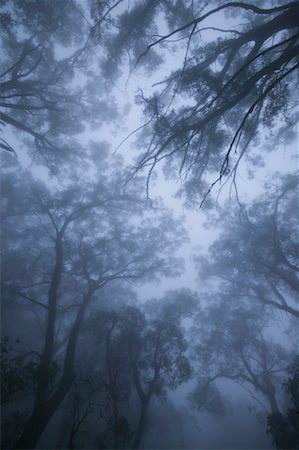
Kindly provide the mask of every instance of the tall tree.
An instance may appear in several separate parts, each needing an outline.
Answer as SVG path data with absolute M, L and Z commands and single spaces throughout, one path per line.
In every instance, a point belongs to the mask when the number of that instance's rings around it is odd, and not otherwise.
M 156 217 L 153 223 L 150 217 L 139 218 L 143 214 L 142 202 L 138 200 L 137 191 L 127 193 L 120 189 L 119 170 L 108 169 L 103 162 L 106 172 L 97 183 L 87 182 L 79 189 L 77 183 L 62 190 L 54 188 L 52 192 L 45 186 L 30 179 L 28 173 L 23 188 L 24 195 L 32 204 L 19 227 L 14 227 L 16 218 L 15 214 L 7 215 L 5 224 L 6 236 L 6 251 L 13 249 L 11 257 L 18 257 L 19 249 L 25 262 L 24 267 L 18 267 L 20 274 L 16 274 L 14 268 L 16 264 L 9 263 L 3 280 L 6 296 L 16 296 L 42 309 L 46 326 L 42 346 L 34 404 L 31 416 L 17 444 L 17 448 L 34 448 L 41 434 L 67 394 L 75 376 L 75 357 L 78 339 L 86 312 L 90 304 L 104 286 L 114 280 L 138 280 L 147 276 L 169 272 L 163 253 L 169 242 L 167 236 L 172 239 L 174 230 L 169 219 L 165 216 L 159 221 Z M 51 366 L 54 358 L 58 324 L 62 312 L 68 312 L 65 317 L 67 332 L 63 339 L 65 348 L 59 380 L 53 390 L 50 386 Z M 20 241 L 18 234 L 20 226 L 22 235 L 28 232 L 29 250 L 27 254 L 22 253 L 25 242 Z M 6 204 L 9 211 L 16 211 L 13 206 L 8 196 Z M 12 189 L 13 180 L 9 175 L 7 193 Z M 20 180 L 25 177 L 20 173 Z
M 145 127 L 150 127 L 151 133 L 145 130 L 142 151 L 133 172 L 145 169 L 150 177 L 157 164 L 167 160 L 166 172 L 173 171 L 181 177 L 188 195 L 207 194 L 213 185 L 231 175 L 235 176 L 238 165 L 245 153 L 249 155 L 250 145 L 268 130 L 277 131 L 275 144 L 291 136 L 298 117 L 294 109 L 294 95 L 299 52 L 298 39 L 298 2 L 279 2 L 273 7 L 267 2 L 229 2 L 215 1 L 204 4 L 197 0 L 184 5 L 179 1 L 167 1 L 164 14 L 167 31 L 160 29 L 158 37 L 151 40 L 139 57 L 138 64 L 154 50 L 164 55 L 163 49 L 171 47 L 178 55 L 179 67 L 154 86 L 163 86 L 151 96 L 145 97 L 141 91 L 138 101 L 143 104 L 146 118 Z M 226 27 L 217 24 L 226 19 L 230 25 Z M 207 176 L 211 173 L 215 179 L 212 186 Z M 156 9 L 156 22 L 161 12 L 161 7 Z M 136 10 L 131 11 L 132 18 Z
M 183 313 L 178 306 L 177 310 L 166 307 L 163 315 L 163 303 L 161 309 L 157 308 L 151 301 L 147 308 L 152 314 L 145 314 L 135 306 L 126 306 L 119 310 L 108 311 L 102 315 L 99 325 L 99 332 L 105 334 L 105 352 L 106 371 L 108 382 L 108 389 L 112 404 L 112 428 L 114 438 L 112 444 L 113 448 L 120 448 L 120 444 L 124 442 L 124 438 L 128 439 L 132 433 L 131 444 L 132 448 L 139 448 L 144 434 L 150 405 L 154 397 L 166 395 L 168 389 L 174 389 L 182 383 L 190 378 L 191 370 L 186 354 L 187 346 L 180 320 L 190 311 Z M 132 391 L 136 392 L 140 407 L 134 433 L 129 427 L 130 417 L 126 418 L 121 412 L 120 405 L 127 402 L 132 395 Z M 168 306 L 179 303 L 179 299 L 188 300 L 186 293 L 172 292 L 172 297 L 176 297 L 174 302 L 168 301 Z M 167 300 L 171 298 L 170 292 Z M 191 303 L 195 303 L 193 297 Z
M 218 280 L 222 290 L 234 299 L 243 298 L 250 302 L 257 300 L 262 304 L 284 312 L 299 319 L 298 303 L 299 287 L 298 272 L 299 268 L 298 257 L 298 183 L 298 177 L 294 175 L 288 175 L 279 179 L 270 189 L 267 185 L 267 194 L 253 201 L 247 209 L 240 209 L 239 205 L 228 214 L 229 208 L 222 212 L 221 216 L 225 226 L 219 237 L 212 245 L 209 250 L 209 258 L 198 258 L 200 270 L 202 277 Z
M 222 413 L 226 410 L 216 383 L 220 379 L 227 379 L 235 381 L 245 389 L 257 403 L 271 413 L 275 414 L 280 412 L 282 401 L 279 387 L 288 366 L 291 357 L 289 352 L 283 348 L 279 342 L 273 342 L 270 337 L 271 329 L 268 318 L 264 316 L 261 306 L 243 303 L 235 304 L 230 298 L 222 295 L 213 303 L 201 312 L 195 327 L 197 336 L 194 347 L 194 358 L 197 362 L 198 384 L 191 397 L 193 403 L 198 409 L 205 408 L 211 412 Z
M 2 68 L 0 76 L 0 120 L 6 131 L 0 142 L 1 149 L 17 154 L 24 154 L 24 145 L 16 146 L 11 136 L 13 132 L 31 144 L 25 150 L 38 161 L 56 171 L 69 155 L 74 159 L 81 156 L 81 149 L 71 138 L 76 134 L 82 133 L 88 125 L 100 126 L 106 121 L 111 121 L 117 116 L 116 107 L 112 98 L 106 103 L 103 93 L 104 87 L 92 66 L 95 32 L 99 35 L 102 27 L 107 26 L 113 9 L 109 2 L 98 2 L 98 15 L 92 26 L 89 21 L 87 8 L 74 0 L 43 2 L 26 0 L 13 2 L 3 1 L 0 10 L 1 24 Z

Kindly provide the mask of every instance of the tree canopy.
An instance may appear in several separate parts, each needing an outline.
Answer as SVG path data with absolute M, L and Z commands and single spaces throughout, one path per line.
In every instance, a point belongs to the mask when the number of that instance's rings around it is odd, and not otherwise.
M 297 442 L 298 338 L 298 175 L 293 154 L 298 118 L 297 98 L 299 1 L 284 0 L 236 1 L 220 0 L 3 0 L 0 7 L 1 47 L 0 97 L 1 197 L 1 318 L 2 448 L 97 448 L 271 448 L 295 447 Z M 214 191 L 225 188 L 213 207 Z
M 182 41 L 183 51 L 180 67 L 156 85 L 163 87 L 148 98 L 141 94 L 139 99 L 143 106 L 152 133 L 145 140 L 145 150 L 138 160 L 134 170 L 146 169 L 149 177 L 159 161 L 167 160 L 167 172 L 171 167 L 182 180 L 188 196 L 196 196 L 199 191 L 203 200 L 214 185 L 229 177 L 235 180 L 238 166 L 243 156 L 252 157 L 252 147 L 269 132 L 274 133 L 278 140 L 288 140 L 297 121 L 294 96 L 298 65 L 298 2 L 292 2 L 269 8 L 243 2 L 215 2 L 206 5 L 196 2 L 190 4 L 188 21 L 183 14 L 180 26 L 170 25 L 169 32 L 152 41 L 138 59 L 137 64 L 142 63 L 142 58 L 159 46 L 169 47 L 174 40 Z M 210 25 L 212 17 L 218 23 L 224 15 L 232 24 L 231 29 Z M 179 5 L 173 2 L 176 7 L 177 15 L 181 14 Z M 215 180 L 208 177 L 211 172 Z
M 218 278 L 223 289 L 233 298 L 247 298 L 249 302 L 258 300 L 262 304 L 287 313 L 299 319 L 298 306 L 298 215 L 298 197 L 297 193 L 298 175 L 284 177 L 277 186 L 275 183 L 272 192 L 253 202 L 250 207 L 244 210 L 237 206 L 230 216 L 227 216 L 227 209 L 224 213 L 226 225 L 221 235 L 211 246 L 209 258 L 205 260 L 199 258 L 200 268 L 202 275 Z

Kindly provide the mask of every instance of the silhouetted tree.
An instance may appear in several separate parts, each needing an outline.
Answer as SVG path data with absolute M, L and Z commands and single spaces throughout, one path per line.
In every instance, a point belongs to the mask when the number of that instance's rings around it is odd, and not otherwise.
M 230 296 L 220 295 L 218 300 L 201 312 L 196 324 L 195 330 L 198 342 L 194 346 L 194 358 L 197 362 L 199 383 L 191 397 L 193 404 L 198 408 L 206 408 L 209 412 L 224 413 L 225 407 L 215 383 L 219 378 L 234 380 L 248 391 L 254 400 L 268 410 L 275 414 L 280 411 L 278 386 L 281 382 L 281 377 L 285 374 L 290 358 L 289 352 L 284 349 L 281 344 L 273 342 L 267 335 L 268 318 L 263 316 L 262 309 L 259 305 L 232 302 Z
M 223 290 L 234 299 L 245 298 L 250 302 L 258 300 L 260 303 L 299 318 L 298 303 L 299 288 L 298 269 L 299 271 L 298 252 L 298 180 L 297 176 L 289 175 L 280 180 L 267 190 L 267 194 L 258 199 L 254 200 L 248 208 L 240 210 L 239 205 L 228 214 L 230 210 L 226 208 L 221 216 L 225 224 L 224 229 L 217 240 L 209 249 L 209 259 L 198 258 L 201 273 L 202 277 L 218 280 Z
M 123 321 L 125 321 L 125 311 L 130 307 L 119 307 L 115 309 L 106 309 L 93 314 L 92 323 L 92 329 L 96 336 L 97 358 L 101 358 L 101 376 L 105 383 L 105 392 L 104 394 L 106 403 L 105 414 L 105 425 L 98 438 L 101 448 L 122 448 L 128 445 L 132 437 L 129 422 L 122 411 L 123 407 L 127 404 L 130 398 L 132 390 L 132 383 L 129 366 L 127 350 L 127 344 L 122 335 L 123 327 Z
M 33 355 L 29 352 L 23 351 L 16 348 L 19 342 L 16 342 L 14 348 L 10 343 L 8 338 L 2 338 L 1 343 L 1 405 L 13 401 L 21 395 L 26 396 L 35 386 L 36 377 L 38 362 L 37 355 Z
M 119 171 L 112 167 L 108 170 L 103 161 L 103 169 L 107 170 L 97 183 L 83 182 L 80 189 L 76 183 L 63 190 L 53 188 L 52 192 L 43 184 L 36 182 L 20 173 L 19 177 L 24 179 L 23 187 L 24 197 L 30 200 L 31 204 L 22 222 L 16 227 L 15 209 L 8 198 L 6 203 L 7 211 L 11 211 L 11 215 L 7 215 L 4 226 L 6 242 L 5 249 L 9 257 L 3 280 L 6 295 L 19 298 L 41 308 L 46 325 L 41 352 L 34 403 L 32 414 L 17 444 L 17 448 L 33 448 L 47 424 L 62 402 L 69 390 L 75 375 L 75 357 L 78 339 L 86 311 L 99 290 L 114 280 L 138 280 L 147 277 L 171 272 L 164 258 L 163 253 L 168 241 L 167 234 L 172 235 L 171 227 L 175 224 L 167 216 L 153 222 L 148 216 L 138 220 L 143 212 L 143 203 L 138 200 L 137 191 L 127 193 L 120 188 L 121 184 Z M 59 381 L 53 390 L 49 385 L 51 369 L 56 345 L 58 323 L 64 311 L 67 325 L 61 338 L 65 349 Z M 14 263 L 21 253 L 25 265 L 18 268 L 19 274 L 16 273 Z M 20 241 L 20 229 L 22 236 L 28 232 L 26 245 L 29 245 L 27 253 L 23 253 L 24 242 Z M 14 180 L 9 175 L 6 192 L 13 190 Z M 174 239 L 171 245 L 175 245 Z
M 262 130 L 279 130 L 275 144 L 291 135 L 298 117 L 294 110 L 295 74 L 298 68 L 298 2 L 287 2 L 271 7 L 267 2 L 227 2 L 213 1 L 206 4 L 195 0 L 185 5 L 179 1 L 167 1 L 164 13 L 168 30 L 162 29 L 156 38 L 152 38 L 139 58 L 138 64 L 154 50 L 162 52 L 169 47 L 177 53 L 181 66 L 156 85 L 162 85 L 162 89 L 147 97 L 141 92 L 138 99 L 144 106 L 144 110 L 151 133 L 146 131 L 141 155 L 134 169 L 134 173 L 146 168 L 148 175 L 148 181 L 157 164 L 167 160 L 166 171 L 175 170 L 185 182 L 184 186 L 190 198 L 198 194 L 209 193 L 213 185 L 230 175 L 235 176 L 239 162 Z M 223 28 L 215 24 L 226 19 L 233 24 Z M 212 185 L 205 177 L 210 173 L 216 178 Z M 156 13 L 156 19 L 163 9 L 161 4 Z M 130 12 L 133 19 L 137 7 Z
M 298 448 L 299 442 L 299 429 L 298 425 L 299 403 L 299 373 L 298 356 L 293 365 L 288 369 L 291 376 L 287 381 L 283 383 L 283 388 L 288 395 L 288 408 L 284 414 L 280 413 L 273 413 L 268 415 L 268 427 L 267 431 L 271 434 L 274 446 L 278 449 L 293 449 Z
M 179 327 L 163 320 L 156 320 L 148 323 L 147 327 L 138 335 L 131 325 L 127 330 L 129 342 L 129 358 L 132 371 L 134 385 L 140 401 L 140 415 L 132 447 L 136 449 L 140 447 L 142 437 L 144 432 L 149 405 L 153 395 L 162 395 L 166 389 L 174 389 L 183 382 L 188 380 L 191 372 L 188 360 L 184 354 L 187 347 L 182 332 Z M 127 313 L 127 324 L 130 325 L 130 318 Z M 132 325 L 135 321 L 133 316 Z
M 18 131 L 30 144 L 26 149 L 35 159 L 54 170 L 58 170 L 65 158 L 76 158 L 81 156 L 78 146 L 70 139 L 73 135 L 83 132 L 87 124 L 100 126 L 105 122 L 116 117 L 116 108 L 111 96 L 104 109 L 103 84 L 91 69 L 92 58 L 91 52 L 95 30 L 99 36 L 101 27 L 107 25 L 112 11 L 110 2 L 98 2 L 99 13 L 92 26 L 88 21 L 86 8 L 73 0 L 44 2 L 23 0 L 15 2 L 2 2 L 0 13 L 2 31 L 1 35 L 2 55 L 2 68 L 0 76 L 0 122 L 8 131 L 0 141 L 0 148 L 16 154 L 24 153 L 24 144 L 18 148 L 11 141 L 9 130 Z
M 150 403 L 155 395 L 165 395 L 168 389 L 174 389 L 183 382 L 188 380 L 191 374 L 191 369 L 185 354 L 187 348 L 182 329 L 178 322 L 174 323 L 166 318 L 147 318 L 137 307 L 127 306 L 118 311 L 112 311 L 102 315 L 101 319 L 105 324 L 105 355 L 108 384 L 108 391 L 112 401 L 113 432 L 114 438 L 112 447 L 119 448 L 121 441 L 124 445 L 133 434 L 132 448 L 139 448 L 143 437 Z M 120 402 L 127 402 L 132 393 L 133 387 L 136 392 L 140 403 L 140 409 L 135 433 L 129 427 L 129 422 L 119 410 Z

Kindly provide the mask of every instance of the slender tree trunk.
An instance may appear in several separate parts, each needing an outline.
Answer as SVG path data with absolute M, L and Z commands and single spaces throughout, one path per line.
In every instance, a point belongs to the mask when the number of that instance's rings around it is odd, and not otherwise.
M 69 385 L 64 387 L 63 389 L 59 389 L 59 395 L 56 396 L 55 402 L 48 400 L 42 405 L 40 405 L 40 409 L 35 409 L 26 425 L 24 430 L 22 434 L 15 447 L 17 449 L 34 449 L 36 446 L 40 437 L 54 414 L 65 397 L 71 385 L 71 382 Z
M 23 432 L 15 447 L 17 449 L 31 449 L 35 448 L 41 435 L 52 417 L 59 407 L 69 391 L 74 378 L 74 363 L 76 347 L 79 334 L 84 317 L 86 309 L 93 294 L 94 290 L 90 289 L 84 296 L 70 334 L 64 360 L 63 374 L 57 388 L 50 398 L 46 399 L 45 396 L 45 390 L 49 387 L 47 385 L 43 392 L 43 397 L 40 399 L 40 393 L 37 395 L 32 415 L 27 423 Z
M 158 363 L 157 360 L 158 352 L 160 345 L 161 329 L 158 334 L 157 339 L 153 360 L 154 374 L 149 386 L 147 392 L 145 393 L 141 383 L 139 372 L 136 365 L 136 361 L 132 364 L 133 374 L 133 379 L 141 404 L 141 408 L 139 420 L 135 436 L 132 445 L 132 449 L 139 449 L 142 437 L 143 437 L 145 426 L 148 407 L 157 383 L 159 377 L 161 366 L 161 362 Z
M 271 411 L 271 413 L 279 413 L 280 411 L 277 403 L 276 396 L 276 391 L 271 379 L 271 375 L 267 372 L 264 372 L 263 377 L 263 382 L 261 385 L 257 384 L 255 384 L 256 388 L 261 392 L 262 392 L 265 397 L 269 403 Z
M 140 448 L 141 441 L 143 436 L 145 427 L 147 411 L 149 402 L 147 401 L 141 405 L 141 410 L 138 424 L 135 436 L 133 441 L 132 448 L 133 449 L 135 450 Z
M 119 415 L 118 411 L 117 402 L 115 398 L 112 398 L 113 404 L 113 413 L 114 419 L 113 417 L 114 424 L 114 428 L 113 432 L 114 436 L 114 448 L 117 449 L 119 448 L 119 433 L 118 429 Z
M 110 358 L 111 356 L 111 335 L 116 324 L 116 319 L 113 323 L 106 336 L 106 357 L 105 357 L 108 375 L 109 383 L 109 389 L 113 407 L 113 430 L 114 448 L 117 449 L 119 448 L 119 440 L 118 425 L 119 417 L 117 393 L 117 389 L 115 377 L 113 375 Z
M 46 330 L 45 341 L 40 363 L 35 398 L 33 409 L 32 413 L 18 442 L 16 448 L 34 448 L 38 439 L 49 420 L 49 415 L 50 411 L 47 404 L 47 399 L 54 347 L 55 329 L 57 308 L 58 292 L 61 279 L 63 264 L 63 253 L 61 237 L 58 235 L 55 245 L 55 263 L 50 286 L 48 293 L 48 307 L 47 326 Z
M 278 413 L 280 412 L 278 406 L 276 399 L 274 394 L 270 395 L 269 396 L 269 400 L 272 414 L 273 413 Z
M 270 405 L 271 411 L 273 413 L 279 413 L 280 411 L 277 402 L 276 397 L 275 388 L 270 379 L 268 375 L 266 376 L 267 388 L 267 394 Z
M 74 426 L 72 426 L 69 436 L 68 443 L 68 449 L 71 450 L 75 448 L 74 445 L 74 438 L 77 430 L 76 430 Z

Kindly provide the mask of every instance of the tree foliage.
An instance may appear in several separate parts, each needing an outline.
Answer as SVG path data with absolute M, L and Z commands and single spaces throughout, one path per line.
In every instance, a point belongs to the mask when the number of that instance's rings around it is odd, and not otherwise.
M 119 311 L 108 311 L 100 316 L 100 321 L 105 323 L 106 332 L 105 343 L 105 355 L 108 380 L 108 389 L 113 405 L 113 415 L 114 445 L 118 448 L 120 441 L 123 436 L 117 425 L 122 417 L 119 411 L 119 404 L 130 397 L 132 388 L 136 391 L 140 404 L 140 410 L 135 431 L 133 433 L 132 448 L 139 448 L 143 435 L 148 414 L 148 410 L 154 396 L 165 396 L 168 389 L 174 390 L 178 386 L 189 379 L 191 374 L 191 368 L 185 355 L 187 345 L 179 322 L 173 323 L 167 313 L 163 319 L 155 317 L 147 318 L 137 307 L 127 306 Z
M 222 295 L 201 313 L 195 331 L 200 338 L 199 342 L 195 344 L 193 350 L 197 368 L 198 383 L 192 398 L 193 405 L 197 408 L 202 408 L 217 414 L 223 414 L 226 410 L 224 401 L 216 384 L 217 380 L 226 379 L 236 382 L 249 392 L 258 405 L 274 413 L 279 412 L 281 400 L 278 387 L 285 372 L 290 357 L 281 344 L 271 341 L 268 336 L 267 326 L 269 321 L 261 312 L 261 308 L 256 305 L 249 304 L 245 302 L 237 303 L 228 296 Z
M 166 209 L 161 198 L 149 200 L 149 181 L 164 160 L 165 176 L 179 177 L 190 205 L 199 195 L 202 203 L 215 184 L 231 178 L 237 190 L 236 175 L 242 157 L 254 168 L 262 165 L 264 151 L 293 139 L 297 114 L 294 91 L 298 66 L 298 1 L 266 0 L 249 4 L 245 2 L 162 0 L 3 0 L 0 9 L 2 60 L 0 79 L 0 111 L 2 160 L 1 207 L 2 228 L 1 255 L 2 262 L 1 295 L 3 338 L 1 345 L 3 420 L 2 445 L 6 448 L 63 447 L 74 448 L 139 448 L 151 440 L 150 433 L 163 427 L 183 436 L 176 424 L 191 426 L 182 411 L 192 403 L 191 417 L 200 422 L 203 411 L 223 415 L 228 411 L 226 382 L 240 385 L 268 415 L 269 430 L 277 447 L 289 446 L 296 441 L 295 426 L 297 371 L 294 365 L 289 379 L 280 390 L 294 351 L 284 331 L 298 319 L 299 286 L 297 197 L 298 177 L 294 174 L 277 176 L 264 185 L 264 194 L 248 203 L 228 204 L 208 216 L 211 230 L 216 225 L 218 236 L 205 254 L 200 249 L 194 263 L 201 277 L 196 293 L 187 287 L 173 288 L 181 283 L 182 261 L 177 252 L 185 255 L 187 238 L 182 217 Z M 146 122 L 138 128 L 135 166 L 128 170 L 129 153 L 124 158 L 111 148 L 133 118 L 138 108 Z M 127 95 L 131 92 L 130 81 L 135 77 L 147 86 L 137 91 L 135 110 L 119 92 L 124 81 Z M 174 284 L 162 285 L 159 297 L 150 300 L 152 283 L 171 276 L 178 277 Z
M 173 236 L 175 224 L 168 216 L 157 217 L 153 220 L 145 214 L 142 201 L 134 187 L 134 192 L 121 191 L 117 168 L 103 164 L 102 168 L 107 171 L 97 183 L 82 183 L 79 190 L 77 184 L 68 186 L 65 190 L 48 188 L 43 183 L 36 181 L 20 172 L 17 176 L 23 191 L 23 199 L 14 194 L 5 202 L 6 210 L 4 229 L 5 233 L 5 252 L 7 259 L 3 280 L 4 292 L 8 302 L 12 299 L 28 302 L 35 307 L 39 307 L 47 326 L 42 333 L 41 345 L 38 349 L 41 354 L 33 411 L 18 445 L 30 448 L 35 445 L 41 433 L 67 394 L 75 376 L 75 359 L 77 344 L 84 319 L 90 304 L 105 285 L 118 280 L 138 280 L 175 270 L 176 262 L 169 270 L 166 254 L 170 248 L 166 242 L 174 246 L 178 241 Z M 51 389 L 49 384 L 51 367 L 55 352 L 61 344 L 64 350 L 59 380 L 55 388 Z M 20 201 L 26 199 L 27 211 L 20 222 L 19 218 L 23 211 L 11 203 L 14 199 Z M 16 188 L 15 181 L 8 175 L 4 192 L 9 193 Z M 20 255 L 24 263 L 20 265 Z
M 298 319 L 298 295 L 299 291 L 298 276 L 298 241 L 297 237 L 298 223 L 298 198 L 297 193 L 298 177 L 290 175 L 282 178 L 272 189 L 268 189 L 267 194 L 256 200 L 246 209 L 240 209 L 239 205 L 228 214 L 228 208 L 225 212 L 225 226 L 219 237 L 210 247 L 210 259 L 199 258 L 201 275 L 218 278 L 223 290 L 234 299 L 243 298 L 253 302 L 257 300 L 262 304 L 290 314 Z
M 92 26 L 85 15 L 88 12 L 73 0 L 44 2 L 26 0 L 13 2 L 7 1 L 2 2 L 0 14 L 2 27 L 1 42 L 3 50 L 2 70 L 0 77 L 0 105 L 2 110 L 0 117 L 1 124 L 5 127 L 7 138 L 1 138 L 0 144 L 2 149 L 15 154 L 24 154 L 24 148 L 17 148 L 10 134 L 14 132 L 31 143 L 30 157 L 44 164 L 57 173 L 68 157 L 80 160 L 82 149 L 72 137 L 83 133 L 88 126 L 99 126 L 116 116 L 116 106 L 112 97 L 106 102 L 103 92 L 104 88 L 103 84 L 96 75 L 92 62 L 92 54 L 95 31 L 99 34 L 101 28 L 107 26 L 112 8 L 108 2 L 99 2 L 98 7 L 98 15 Z
M 263 7 L 263 3 L 253 4 L 242 2 L 216 2 L 204 5 L 200 2 L 191 2 L 188 11 L 192 18 L 188 20 L 183 16 L 179 26 L 170 28 L 168 32 L 159 36 L 148 45 L 140 56 L 139 62 L 153 50 L 163 46 L 167 48 L 175 40 L 182 41 L 184 46 L 180 53 L 180 68 L 161 81 L 162 89 L 147 97 L 141 93 L 139 100 L 144 106 L 144 112 L 152 133 L 145 133 L 146 149 L 137 161 L 134 172 L 144 169 L 148 171 L 148 181 L 157 164 L 167 160 L 167 173 L 172 168 L 184 182 L 184 189 L 191 198 L 200 193 L 204 199 L 213 186 L 224 178 L 235 176 L 240 161 L 257 140 L 257 136 L 264 134 L 266 130 L 278 129 L 281 137 L 284 126 L 290 136 L 296 121 L 293 98 L 298 62 L 298 2 L 291 2 L 272 7 Z M 219 21 L 224 15 L 233 25 L 225 29 L 210 24 L 212 19 Z M 176 7 L 177 17 L 180 13 L 179 2 L 171 2 Z M 210 172 L 214 177 L 213 183 L 206 183 Z

